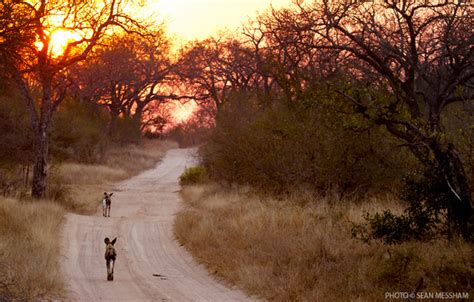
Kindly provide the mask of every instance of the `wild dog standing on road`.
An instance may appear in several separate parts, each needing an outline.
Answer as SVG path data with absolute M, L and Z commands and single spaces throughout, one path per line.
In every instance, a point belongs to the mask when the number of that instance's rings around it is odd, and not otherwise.
M 104 197 L 102 202 L 103 212 L 103 216 L 106 217 L 110 217 L 111 201 L 111 197 L 113 194 L 114 193 L 107 194 L 107 192 L 104 192 Z

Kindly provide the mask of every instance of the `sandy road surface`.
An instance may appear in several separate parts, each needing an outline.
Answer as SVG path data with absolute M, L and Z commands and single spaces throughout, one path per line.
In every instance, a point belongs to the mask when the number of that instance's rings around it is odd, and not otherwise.
M 185 167 L 193 165 L 193 150 L 176 149 L 168 152 L 162 162 L 155 168 L 116 185 L 113 190 L 114 194 L 112 201 L 111 218 L 103 218 L 101 213 L 94 216 L 84 216 L 68 214 L 62 236 L 62 269 L 69 294 L 68 300 L 79 300 L 96 301 L 100 300 L 143 301 L 237 301 L 250 300 L 241 292 L 224 286 L 208 275 L 204 268 L 196 263 L 188 253 L 173 238 L 172 230 L 174 215 L 182 205 L 178 193 L 179 187 L 177 179 Z M 113 282 L 106 281 L 106 269 L 104 257 L 105 245 L 103 241 L 105 237 L 113 238 L 118 237 L 116 247 L 118 256 L 115 269 Z

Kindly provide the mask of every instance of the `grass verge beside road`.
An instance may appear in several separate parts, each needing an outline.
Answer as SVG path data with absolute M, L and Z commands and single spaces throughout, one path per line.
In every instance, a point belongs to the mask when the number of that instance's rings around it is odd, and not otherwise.
M 176 217 L 175 234 L 178 239 L 209 271 L 225 281 L 245 290 L 248 294 L 276 301 L 377 301 L 384 300 L 387 293 L 398 292 L 412 292 L 423 277 L 423 284 L 420 290 L 424 292 L 468 292 L 473 298 L 472 282 L 474 275 L 472 245 L 464 242 L 448 242 L 440 240 L 427 243 L 410 242 L 394 246 L 387 246 L 374 242 L 366 244 L 351 238 L 352 222 L 362 222 L 362 215 L 366 212 L 374 212 L 389 208 L 401 211 L 403 206 L 389 197 L 371 199 L 360 205 L 347 200 L 335 202 L 329 198 L 316 198 L 304 192 L 285 199 L 262 197 L 246 189 L 226 189 L 210 185 L 184 186 L 182 193 L 186 206 Z

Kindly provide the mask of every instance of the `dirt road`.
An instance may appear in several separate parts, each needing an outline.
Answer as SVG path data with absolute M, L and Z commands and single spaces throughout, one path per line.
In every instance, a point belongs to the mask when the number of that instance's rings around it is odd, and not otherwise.
M 168 152 L 162 162 L 154 169 L 145 172 L 133 178 L 118 184 L 113 189 L 114 195 L 112 201 L 111 218 L 104 218 L 100 213 L 94 216 L 84 216 L 68 214 L 62 236 L 62 269 L 69 294 L 67 300 L 80 300 L 95 301 L 99 300 L 144 301 L 237 301 L 250 300 L 245 294 L 220 284 L 206 272 L 204 268 L 196 263 L 184 248 L 174 239 L 172 231 L 174 216 L 183 204 L 177 192 L 180 188 L 177 179 L 185 167 L 193 164 L 193 150 L 174 149 Z M 116 245 L 118 257 L 116 264 L 113 282 L 107 281 L 105 261 L 103 257 L 105 249 L 104 237 L 114 238 L 118 237 Z

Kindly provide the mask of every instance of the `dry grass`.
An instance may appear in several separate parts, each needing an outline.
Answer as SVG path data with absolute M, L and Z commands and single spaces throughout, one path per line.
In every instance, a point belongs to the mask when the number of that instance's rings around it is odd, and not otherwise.
M 0 301 L 56 299 L 60 298 L 63 293 L 62 278 L 59 271 L 59 238 L 62 220 L 66 211 L 72 211 L 83 214 L 90 214 L 96 212 L 100 204 L 102 192 L 110 190 L 114 183 L 128 178 L 156 165 L 166 152 L 177 145 L 167 142 L 145 142 L 145 146 L 115 149 L 108 151 L 104 165 L 89 165 L 73 163 L 67 163 L 51 168 L 46 195 L 49 201 L 20 201 L 12 199 L 0 198 Z
M 60 166 L 58 170 L 56 180 L 53 179 L 53 188 L 55 183 L 57 188 L 66 190 L 68 197 L 62 199 L 62 202 L 68 210 L 82 214 L 91 214 L 95 212 L 100 204 L 103 192 L 111 190 L 114 183 L 130 178 L 145 170 L 155 166 L 169 149 L 176 147 L 176 144 L 168 141 L 145 141 L 142 146 L 132 146 L 117 148 L 113 148 L 108 151 L 104 159 L 104 163 L 100 165 L 93 165 L 73 163 L 65 163 Z
M 0 198 L 0 300 L 34 300 L 42 298 L 53 293 L 59 296 L 62 292 L 62 286 L 59 268 L 59 244 L 58 235 L 65 210 L 57 204 L 52 202 L 21 202 L 11 199 Z
M 90 185 L 99 183 L 119 181 L 127 178 L 127 172 L 120 168 L 114 168 L 104 165 L 92 165 L 73 163 L 66 163 L 61 165 L 60 169 L 61 181 L 66 184 L 73 185 Z
M 377 243 L 368 245 L 351 239 L 351 222 L 358 222 L 365 211 L 378 211 L 389 208 L 401 211 L 401 206 L 389 198 L 374 199 L 358 205 L 348 202 L 331 204 L 331 198 L 321 198 L 315 201 L 309 194 L 302 194 L 283 200 L 259 197 L 244 189 L 228 191 L 214 187 L 185 187 L 182 194 L 188 206 L 178 214 L 175 227 L 175 235 L 195 257 L 219 277 L 244 289 L 247 293 L 275 301 L 384 301 L 385 292 L 398 291 L 412 292 L 421 277 L 425 278 L 423 292 L 469 291 L 473 297 L 472 283 L 474 271 L 471 245 L 464 243 L 448 243 L 441 240 L 430 243 L 408 243 L 390 248 Z
M 169 141 L 163 141 L 145 140 L 142 146 L 137 146 L 133 145 L 120 148 L 112 148 L 108 150 L 104 160 L 105 165 L 111 167 L 119 168 L 123 170 L 127 173 L 127 178 L 136 175 L 142 171 L 148 169 L 153 168 L 156 164 L 162 158 L 166 151 L 173 148 L 177 148 L 177 143 Z

